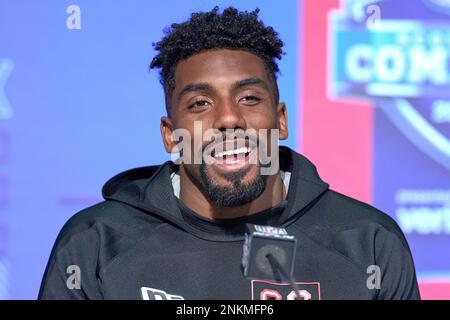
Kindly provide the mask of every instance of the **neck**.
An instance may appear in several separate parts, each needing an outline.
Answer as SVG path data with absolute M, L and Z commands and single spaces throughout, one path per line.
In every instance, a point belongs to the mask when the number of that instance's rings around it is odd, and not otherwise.
M 277 174 L 272 175 L 267 178 L 265 190 L 263 192 L 257 199 L 242 206 L 236 207 L 219 207 L 210 202 L 203 192 L 200 185 L 193 182 L 184 169 L 183 165 L 180 165 L 180 169 L 179 173 L 180 177 L 180 198 L 187 207 L 204 217 L 210 219 L 229 219 L 247 216 L 268 209 L 277 205 L 286 198 L 286 193 L 284 185 L 278 170 Z

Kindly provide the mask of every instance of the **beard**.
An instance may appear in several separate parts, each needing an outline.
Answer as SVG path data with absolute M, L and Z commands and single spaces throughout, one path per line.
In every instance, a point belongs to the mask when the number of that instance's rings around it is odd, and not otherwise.
M 267 175 L 261 175 L 259 174 L 249 182 L 243 182 L 243 179 L 248 171 L 247 169 L 242 172 L 234 172 L 221 175 L 231 184 L 227 186 L 222 186 L 218 184 L 210 174 L 205 163 L 200 164 L 200 172 L 201 182 L 207 197 L 209 200 L 219 207 L 237 207 L 242 206 L 258 198 L 262 194 L 266 187 Z

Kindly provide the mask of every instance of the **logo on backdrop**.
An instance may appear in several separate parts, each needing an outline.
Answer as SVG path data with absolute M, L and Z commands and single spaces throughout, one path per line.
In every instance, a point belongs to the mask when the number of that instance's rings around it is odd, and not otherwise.
M 332 96 L 351 98 L 371 98 L 401 132 L 419 149 L 439 164 L 450 170 L 450 6 L 450 0 L 395 0 L 395 11 L 389 7 L 393 2 L 388 1 L 348 0 L 343 2 L 343 9 L 331 12 L 329 19 L 330 32 L 329 37 L 331 41 L 328 92 Z M 376 23 L 369 23 L 375 12 L 377 16 Z M 405 10 L 398 10 L 402 5 Z
M 12 109 L 6 96 L 5 89 L 7 81 L 12 71 L 14 65 L 12 60 L 8 59 L 0 59 L 0 120 L 5 119 L 10 119 L 12 116 Z
M 10 120 L 14 114 L 6 95 L 6 88 L 7 82 L 12 72 L 14 65 L 12 60 L 4 58 L 0 58 L 0 169 L 1 169 L 6 165 L 6 169 L 10 163 L 11 153 L 11 134 L 10 129 L 1 126 L 4 122 L 1 120 Z M 10 264 L 7 258 L 8 227 L 4 222 L 0 221 L 0 300 L 8 298 L 9 292 L 9 288 Z M 11 196 L 11 179 L 7 169 L 5 174 L 2 169 L 0 171 L 0 211 L 8 206 Z

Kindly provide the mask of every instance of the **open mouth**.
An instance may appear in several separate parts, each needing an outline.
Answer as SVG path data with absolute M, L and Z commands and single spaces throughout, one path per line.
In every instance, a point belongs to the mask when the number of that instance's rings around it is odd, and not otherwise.
M 242 143 L 232 142 L 225 143 L 222 145 L 217 145 L 210 147 L 206 153 L 210 161 L 206 163 L 213 165 L 217 170 L 230 172 L 231 171 L 238 171 L 243 169 L 247 167 L 252 164 L 256 164 L 256 157 L 257 151 L 256 144 L 245 141 L 239 141 Z
M 224 163 L 227 164 L 233 164 L 238 162 L 239 161 L 243 161 L 248 160 L 248 157 L 252 150 L 251 148 L 247 147 L 243 147 L 241 148 L 235 149 L 227 151 L 217 152 L 217 153 L 213 150 L 211 156 L 218 162 Z

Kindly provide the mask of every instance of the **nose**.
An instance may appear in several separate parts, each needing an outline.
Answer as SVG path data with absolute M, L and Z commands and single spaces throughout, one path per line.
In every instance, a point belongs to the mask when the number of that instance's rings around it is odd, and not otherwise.
M 224 131 L 228 129 L 241 129 L 245 130 L 246 124 L 239 106 L 232 101 L 224 101 L 216 105 L 215 112 L 216 112 L 214 124 L 214 128 L 219 130 Z

